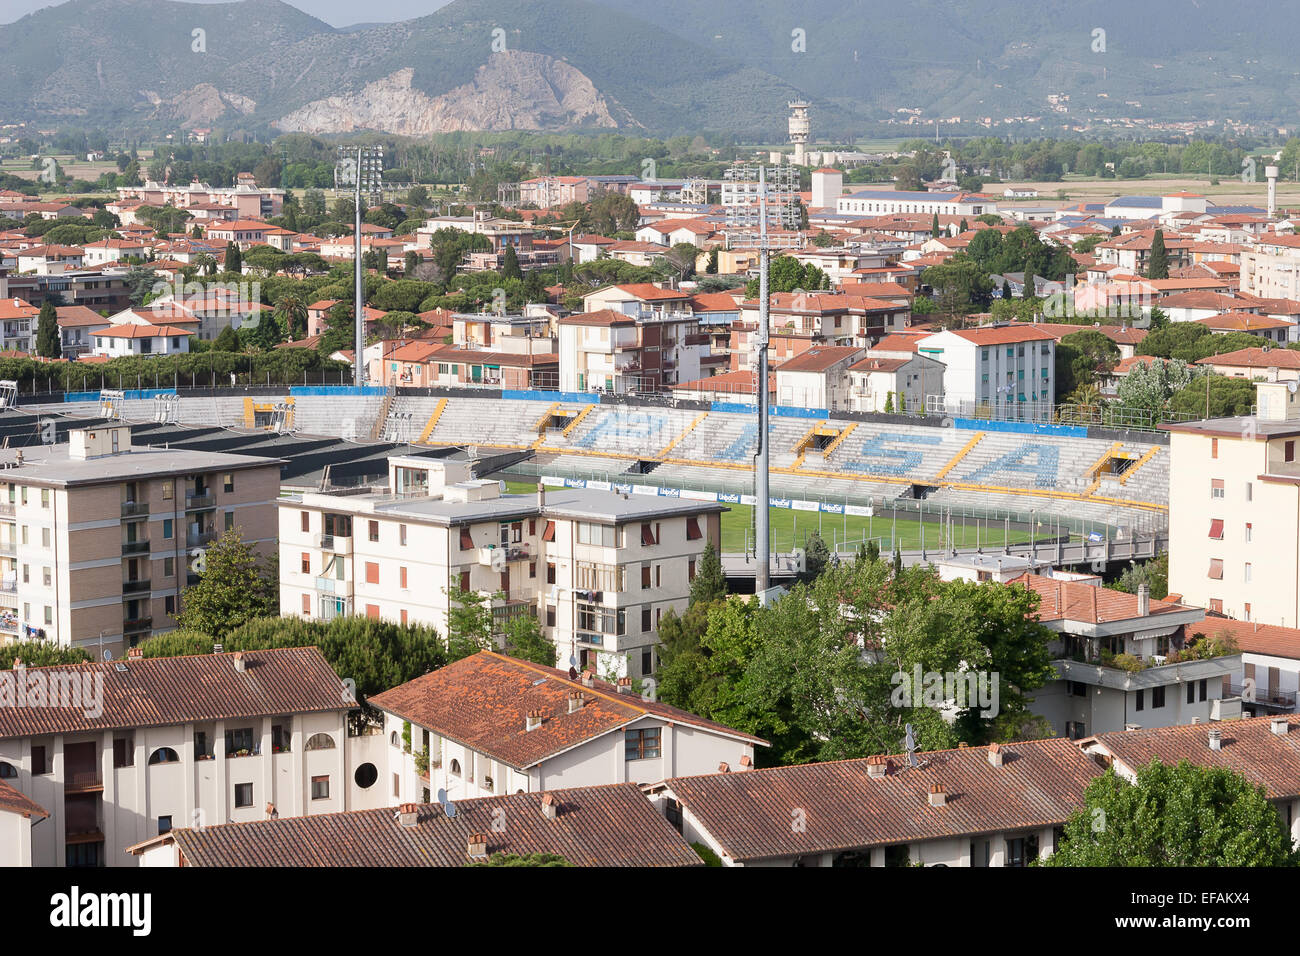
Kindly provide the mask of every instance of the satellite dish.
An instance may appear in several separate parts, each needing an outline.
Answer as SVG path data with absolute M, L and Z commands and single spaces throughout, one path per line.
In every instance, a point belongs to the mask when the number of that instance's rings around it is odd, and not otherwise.
M 106 662 L 111 662 L 113 659 L 113 654 L 111 649 L 104 649 L 102 653 L 103 655 L 103 660 Z
M 1295 394 L 1300 386 L 1300 382 L 1293 380 L 1288 383 L 1288 389 L 1290 393 Z
M 454 818 L 456 813 L 455 805 L 451 802 L 445 789 L 439 788 L 437 795 L 437 800 L 442 808 L 445 815 L 449 818 Z

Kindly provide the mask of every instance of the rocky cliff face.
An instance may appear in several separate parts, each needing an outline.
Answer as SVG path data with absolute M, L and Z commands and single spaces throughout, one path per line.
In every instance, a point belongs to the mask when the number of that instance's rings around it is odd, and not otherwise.
M 281 118 L 273 125 L 284 131 L 324 134 L 366 129 L 381 130 L 399 135 L 418 136 L 450 131 L 555 130 L 579 127 L 619 128 L 614 112 L 626 116 L 625 111 L 609 103 L 587 76 L 569 64 L 542 54 L 511 50 L 492 54 L 470 82 L 433 98 L 412 86 L 414 70 L 406 67 L 364 87 L 360 93 L 325 98 L 310 103 Z
M 231 109 L 245 115 L 252 113 L 256 107 L 255 101 L 240 95 L 219 90 L 210 83 L 201 83 L 169 99 L 163 99 L 151 91 L 140 91 L 155 107 L 152 119 L 161 119 L 177 122 L 184 130 L 209 125 Z

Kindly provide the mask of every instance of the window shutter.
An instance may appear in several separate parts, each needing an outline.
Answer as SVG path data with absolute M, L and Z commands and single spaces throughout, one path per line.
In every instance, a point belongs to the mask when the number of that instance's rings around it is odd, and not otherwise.
M 702 534 L 697 517 L 689 517 L 687 520 L 687 540 L 697 540 L 701 538 Z
M 1221 580 L 1223 577 L 1223 563 L 1222 559 L 1210 559 L 1209 577 L 1212 579 Z
M 460 530 L 460 546 L 461 550 L 471 550 L 474 546 L 472 537 L 468 528 L 462 527 Z
M 554 540 L 556 531 L 555 521 L 549 520 L 548 519 L 542 540 L 548 542 Z

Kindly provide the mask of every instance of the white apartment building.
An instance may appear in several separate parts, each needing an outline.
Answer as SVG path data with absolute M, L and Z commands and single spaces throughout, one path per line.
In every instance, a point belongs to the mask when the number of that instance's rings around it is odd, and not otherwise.
M 1240 254 L 1240 274 L 1239 287 L 1241 292 L 1263 298 L 1277 298 L 1300 299 L 1300 236 L 1263 235 L 1255 247 Z
M 144 660 L 136 648 L 125 660 L 54 668 L 21 668 L 0 674 L 0 690 L 26 703 L 0 707 L 0 781 L 48 812 L 48 819 L 30 832 L 32 866 L 135 866 L 126 848 L 176 827 L 262 820 L 275 815 L 298 816 L 384 805 L 376 768 L 368 764 L 367 746 L 379 751 L 380 737 L 348 738 L 347 712 L 356 703 L 316 648 L 287 648 Z M 38 706 L 33 690 L 38 684 L 47 690 Z
M 944 363 L 944 400 L 949 410 L 970 415 L 976 408 L 1009 409 L 1030 404 L 1052 404 L 1055 400 L 1055 338 L 1027 323 L 1000 326 L 947 330 L 918 339 L 917 354 Z
M 501 635 L 510 616 L 533 613 L 556 648 L 557 659 L 611 678 L 653 674 L 659 621 L 667 610 L 684 611 L 699 557 L 708 541 L 719 542 L 721 505 L 709 502 L 578 489 L 553 489 L 525 495 L 501 493 L 499 481 L 467 480 L 466 466 L 426 458 L 389 458 L 391 495 L 306 494 L 280 499 L 281 614 L 317 618 L 354 614 L 430 624 L 446 634 L 451 587 L 491 595 L 496 634 Z
M 631 678 L 620 678 L 616 685 L 595 678 L 588 670 L 573 678 L 560 670 L 490 652 L 480 652 L 369 699 L 384 715 L 384 734 L 390 770 L 385 782 L 391 802 L 427 802 L 441 789 L 454 800 L 630 782 L 647 785 L 674 776 L 717 772 L 720 764 L 740 768 L 753 765 L 755 746 L 766 746 L 765 741 L 653 700 L 653 680 L 643 680 L 640 692 L 634 692 Z
M 997 203 L 989 197 L 976 193 L 882 190 L 868 189 L 835 198 L 835 212 L 843 214 L 860 214 L 864 216 L 891 214 L 933 214 L 975 217 L 984 214 L 998 214 Z
M 944 396 L 944 364 L 921 355 L 907 358 L 868 355 L 848 367 L 849 391 L 848 409 L 861 412 L 884 412 L 891 404 L 893 411 L 924 409 L 926 396 Z
M 1295 382 L 1260 382 L 1256 384 L 1258 415 L 1162 425 L 1170 434 L 1170 548 L 1169 587 L 1186 602 L 1237 619 L 1294 628 L 1300 626 L 1300 560 L 1296 546 L 1300 515 L 1300 457 L 1300 393 L 1291 391 Z

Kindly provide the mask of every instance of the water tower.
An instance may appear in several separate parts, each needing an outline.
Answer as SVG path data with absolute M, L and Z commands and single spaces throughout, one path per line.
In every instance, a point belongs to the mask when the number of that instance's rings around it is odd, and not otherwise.
M 1268 218 L 1273 219 L 1276 215 L 1276 187 L 1279 174 L 1279 168 L 1275 165 L 1267 165 L 1265 169 L 1265 173 L 1267 184 L 1267 206 Z
M 788 122 L 789 141 L 794 145 L 792 164 L 798 166 L 807 165 L 807 156 L 806 151 L 810 132 L 809 109 L 810 105 L 807 101 L 799 100 L 787 103 L 791 113 Z

